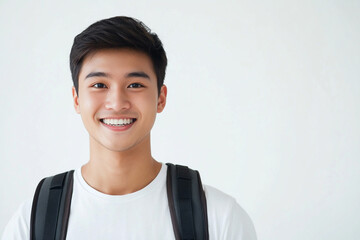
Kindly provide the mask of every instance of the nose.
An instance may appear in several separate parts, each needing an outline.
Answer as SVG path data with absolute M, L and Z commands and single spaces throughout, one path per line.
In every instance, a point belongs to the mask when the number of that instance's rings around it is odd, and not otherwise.
M 126 109 L 129 109 L 131 105 L 128 97 L 125 91 L 120 90 L 122 89 L 114 88 L 108 92 L 105 104 L 105 108 L 111 110 L 118 111 Z

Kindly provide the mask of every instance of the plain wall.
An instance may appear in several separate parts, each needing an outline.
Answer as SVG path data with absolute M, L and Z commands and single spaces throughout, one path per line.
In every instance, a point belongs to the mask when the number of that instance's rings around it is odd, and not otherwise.
M 1 0 L 0 5 L 0 117 L 0 233 L 21 202 L 32 197 L 37 184 L 43 177 L 79 167 L 88 161 L 88 136 L 79 116 L 73 109 L 71 93 L 72 82 L 69 67 L 69 54 L 73 38 L 93 22 L 117 15 L 127 15 L 140 19 L 159 35 L 167 52 L 169 61 L 165 83 L 168 87 L 168 101 L 165 111 L 158 115 L 152 134 L 153 155 L 158 161 L 185 164 L 200 171 L 204 182 L 234 196 L 251 217 L 255 225 L 259 240 L 319 240 L 360 239 L 360 78 L 360 2 L 351 0 L 271 1 L 204 1 L 19 1 Z

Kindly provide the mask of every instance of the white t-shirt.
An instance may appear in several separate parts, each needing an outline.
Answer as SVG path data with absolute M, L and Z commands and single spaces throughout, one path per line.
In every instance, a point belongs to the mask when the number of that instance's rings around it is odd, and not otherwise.
M 129 194 L 116 196 L 104 194 L 94 189 L 88 185 L 82 177 L 80 168 L 75 170 L 74 175 L 74 182 L 67 236 L 66 240 L 79 240 L 83 239 L 90 240 L 104 240 L 123 239 L 130 240 L 134 239 L 161 240 L 168 240 L 175 239 L 168 204 L 166 188 L 166 181 L 167 165 L 163 164 L 158 176 L 148 185 L 144 188 L 136 192 Z M 212 240 L 256 240 L 256 235 L 252 222 L 247 214 L 237 203 L 233 198 L 212 187 L 204 185 L 207 202 L 209 230 L 209 238 Z M 28 240 L 32 200 L 22 204 L 18 210 L 11 219 L 6 227 L 1 240 Z

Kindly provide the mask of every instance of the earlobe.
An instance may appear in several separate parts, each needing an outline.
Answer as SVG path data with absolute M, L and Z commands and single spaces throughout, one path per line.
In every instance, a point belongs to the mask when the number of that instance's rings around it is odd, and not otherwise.
M 74 86 L 72 88 L 72 93 L 74 105 L 75 110 L 79 115 L 80 113 L 80 106 L 78 100 L 78 95 Z
M 166 103 L 167 93 L 167 89 L 166 85 L 163 85 L 161 88 L 160 93 L 158 98 L 157 113 L 161 113 L 165 107 Z

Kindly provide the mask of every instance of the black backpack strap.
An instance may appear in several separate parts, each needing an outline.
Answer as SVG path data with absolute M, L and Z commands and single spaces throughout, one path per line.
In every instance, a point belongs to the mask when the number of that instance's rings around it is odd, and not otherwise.
M 69 218 L 73 184 L 73 170 L 68 172 L 67 172 L 50 177 L 42 179 L 37 187 L 33 200 L 30 225 L 30 240 L 65 240 L 67 231 L 68 219 Z
M 186 166 L 174 165 L 170 163 L 167 163 L 168 167 L 167 174 L 167 189 L 168 199 L 171 217 L 176 240 L 209 240 L 207 212 L 206 200 L 199 173 L 195 170 L 190 169 Z

